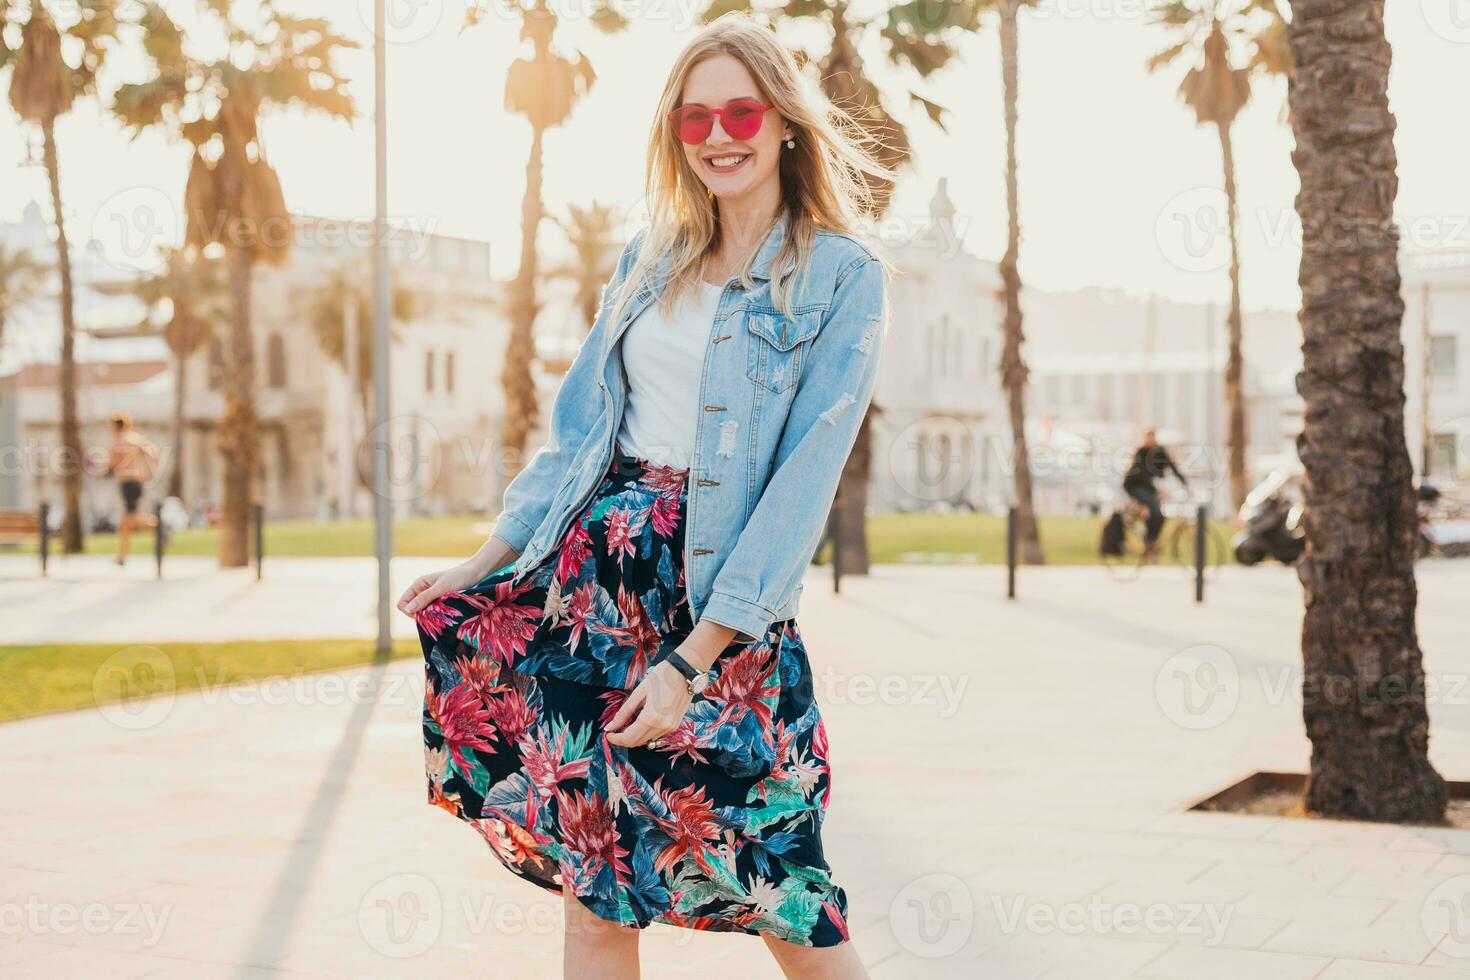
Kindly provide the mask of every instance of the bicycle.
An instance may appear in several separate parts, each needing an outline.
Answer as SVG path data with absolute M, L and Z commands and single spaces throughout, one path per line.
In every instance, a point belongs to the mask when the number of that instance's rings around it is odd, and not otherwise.
M 1121 540 L 1116 550 L 1099 548 L 1101 562 L 1115 579 L 1131 581 L 1137 578 L 1145 565 L 1156 564 L 1161 557 L 1192 575 L 1196 566 L 1196 547 L 1198 539 L 1198 520 L 1196 507 L 1186 507 L 1183 515 L 1170 515 L 1168 511 L 1179 509 L 1171 502 L 1165 502 L 1166 522 L 1160 533 L 1154 552 L 1149 554 L 1146 544 L 1148 507 L 1130 495 L 1125 503 L 1104 521 L 1100 537 L 1108 536 L 1108 524 L 1116 517 L 1121 518 Z M 1228 542 L 1218 530 L 1207 522 L 1205 533 L 1205 573 L 1210 576 L 1227 562 Z

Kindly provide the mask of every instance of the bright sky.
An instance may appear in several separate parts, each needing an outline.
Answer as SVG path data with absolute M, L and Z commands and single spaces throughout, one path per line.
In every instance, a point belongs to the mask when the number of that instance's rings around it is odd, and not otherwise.
M 1143 15 L 1142 0 L 1047 0 L 1021 20 L 1020 150 L 1024 276 L 1031 286 L 1059 289 L 1098 285 L 1200 301 L 1227 297 L 1224 240 L 1219 233 L 1221 154 L 1213 130 L 1198 128 L 1175 95 L 1180 72 L 1149 76 L 1143 62 L 1165 42 Z M 390 0 L 390 210 L 395 218 L 430 231 L 490 240 L 494 276 L 510 276 L 518 261 L 520 208 L 530 127 L 503 109 L 505 71 L 521 52 L 516 22 L 495 15 L 461 33 L 465 0 Z M 554 0 L 563 17 L 560 44 L 586 52 L 600 76 L 590 96 L 546 142 L 545 199 L 553 212 L 594 199 L 633 208 L 642 196 L 643 154 L 654 100 L 701 4 L 687 0 L 622 0 L 618 8 L 639 13 L 628 32 L 604 37 L 583 16 L 586 0 Z M 1407 0 L 1389 5 L 1389 37 L 1396 51 L 1391 97 L 1398 120 L 1399 214 L 1413 248 L 1470 247 L 1470 146 L 1460 97 L 1470 89 L 1470 25 L 1461 0 Z M 903 99 L 900 80 L 889 76 L 889 105 L 909 121 L 918 164 L 896 195 L 895 221 L 916 228 L 925 219 L 937 179 L 947 177 L 967 250 L 996 259 L 1004 246 L 1003 139 L 998 46 L 993 19 L 926 94 L 952 109 L 947 135 Z M 133 252 L 146 231 L 173 228 L 185 178 L 187 151 L 153 133 L 134 142 L 93 104 L 83 106 L 59 126 L 63 187 L 73 236 L 102 238 L 117 253 Z M 1235 128 L 1246 307 L 1295 308 L 1298 257 L 1290 133 L 1282 121 L 1285 85 L 1264 85 Z M 267 152 L 280 171 L 291 210 L 338 217 L 371 215 L 373 195 L 371 57 L 366 46 L 343 60 L 365 114 L 352 126 L 296 115 L 275 115 L 266 125 Z M 14 220 L 28 200 L 46 201 L 44 173 L 26 163 L 26 139 L 6 105 L 0 113 L 0 220 Z M 314 0 L 295 4 L 297 13 L 328 13 L 343 31 L 367 45 L 372 0 Z M 541 235 L 548 250 L 560 247 L 558 230 L 548 224 Z M 137 71 L 124 57 L 114 75 Z

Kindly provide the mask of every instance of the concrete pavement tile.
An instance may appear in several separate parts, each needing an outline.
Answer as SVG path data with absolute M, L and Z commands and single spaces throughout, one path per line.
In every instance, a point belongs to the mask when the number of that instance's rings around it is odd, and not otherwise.
M 144 980 L 317 980 L 330 976 L 322 973 L 310 973 L 300 970 L 286 972 L 270 969 L 160 958 L 157 964 L 141 975 Z
M 1027 936 L 1007 943 L 990 946 L 973 962 L 970 977 L 1033 977 L 1039 980 L 1109 980 L 1134 976 L 1138 970 L 1159 956 L 1161 946 L 1124 937 L 1101 937 L 1093 935 L 1054 934 L 1043 936 Z M 916 971 L 910 976 L 929 976 L 921 971 Z
M 1259 840 L 1265 836 L 1279 819 L 1259 816 L 1207 811 L 1188 811 L 1164 814 L 1145 821 L 1137 829 L 1141 834 L 1162 834 L 1211 839 L 1248 840 Z
M 1380 961 L 1408 965 L 1420 963 L 1434 948 L 1418 921 L 1409 922 L 1397 917 L 1344 929 L 1341 924 L 1318 919 L 1293 922 L 1271 937 L 1264 945 L 1266 949 L 1290 952 L 1325 955 L 1330 957 Z
M 1446 854 L 1423 850 L 1391 849 L 1372 847 L 1352 847 L 1324 843 L 1310 848 L 1296 864 L 1303 867 L 1348 868 L 1355 872 L 1367 872 L 1401 874 L 1424 873 L 1442 863 Z
M 1470 964 L 1462 971 L 1427 966 L 1346 959 L 1335 959 L 1314 980 L 1463 980 L 1470 975 Z
M 130 980 L 147 976 L 150 971 L 169 965 L 163 958 L 113 951 L 92 947 L 59 947 L 48 956 L 37 957 L 6 968 L 6 980 L 92 980 L 97 977 L 106 977 L 110 980 Z
M 11 967 L 36 958 L 56 953 L 58 949 L 56 944 L 37 941 L 18 933 L 8 933 L 0 936 L 0 971 L 8 975 Z
M 1275 867 L 1295 862 L 1308 852 L 1306 845 L 1288 844 L 1257 840 L 1227 840 L 1192 838 L 1181 838 L 1165 853 L 1172 858 L 1218 861 L 1246 869 L 1257 867 Z
M 1391 840 L 1388 846 L 1393 850 L 1423 851 L 1438 854 L 1450 853 L 1470 857 L 1470 830 L 1450 828 L 1424 827 L 1400 827 L 1400 833 Z
M 1136 972 L 1135 976 L 1152 980 L 1238 980 L 1248 977 L 1252 980 L 1314 980 L 1330 961 L 1325 957 L 1180 944 L 1172 947 Z
M 1282 819 L 1262 839 L 1291 844 L 1335 845 L 1368 849 L 1385 848 L 1400 834 L 1400 827 L 1355 821 L 1323 819 Z
M 1235 903 L 1238 914 L 1267 916 L 1287 921 L 1321 921 L 1335 924 L 1342 928 L 1353 928 L 1371 923 L 1381 918 L 1392 904 L 1389 900 L 1360 898 L 1343 898 L 1332 896 L 1304 896 L 1280 892 L 1266 883 L 1262 887 L 1250 893 Z
M 1459 946 L 1449 947 L 1444 939 L 1430 955 L 1425 958 L 1422 965 L 1456 972 L 1456 975 L 1462 978 L 1470 978 L 1470 956 L 1464 948 L 1464 940 L 1462 936 Z
M 1350 872 L 1330 893 L 1335 896 L 1348 897 L 1377 897 L 1397 902 L 1421 903 L 1442 882 L 1455 877 L 1452 873 L 1427 869 L 1420 870 L 1401 870 L 1377 869 Z

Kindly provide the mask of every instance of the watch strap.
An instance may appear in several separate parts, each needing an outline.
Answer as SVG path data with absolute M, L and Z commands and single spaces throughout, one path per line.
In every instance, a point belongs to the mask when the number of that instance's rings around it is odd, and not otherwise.
M 667 661 L 675 667 L 687 681 L 692 681 L 702 672 L 697 669 L 675 651 L 671 650 L 662 656 L 658 661 Z

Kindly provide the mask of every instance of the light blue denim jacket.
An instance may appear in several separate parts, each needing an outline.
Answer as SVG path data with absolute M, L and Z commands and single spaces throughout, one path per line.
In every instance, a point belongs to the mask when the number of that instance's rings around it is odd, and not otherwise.
M 790 219 L 782 212 L 751 265 L 755 289 L 745 292 L 733 278 L 722 291 L 702 366 L 699 419 L 688 481 L 684 567 L 691 613 L 734 628 L 741 643 L 761 637 L 771 623 L 796 616 L 804 574 L 814 554 L 843 469 L 872 396 L 888 315 L 885 269 L 869 249 L 853 236 L 819 230 L 805 280 L 797 272 L 790 316 L 779 313 L 770 295 L 772 265 Z M 609 466 L 628 394 L 618 343 L 627 326 L 662 292 L 671 262 L 665 254 L 616 322 L 610 322 L 614 297 L 642 243 L 644 229 L 625 248 L 594 325 L 564 377 L 551 410 L 548 439 L 508 486 L 493 534 L 519 551 L 514 578 L 517 582 L 558 545 L 569 523 L 589 501 Z

